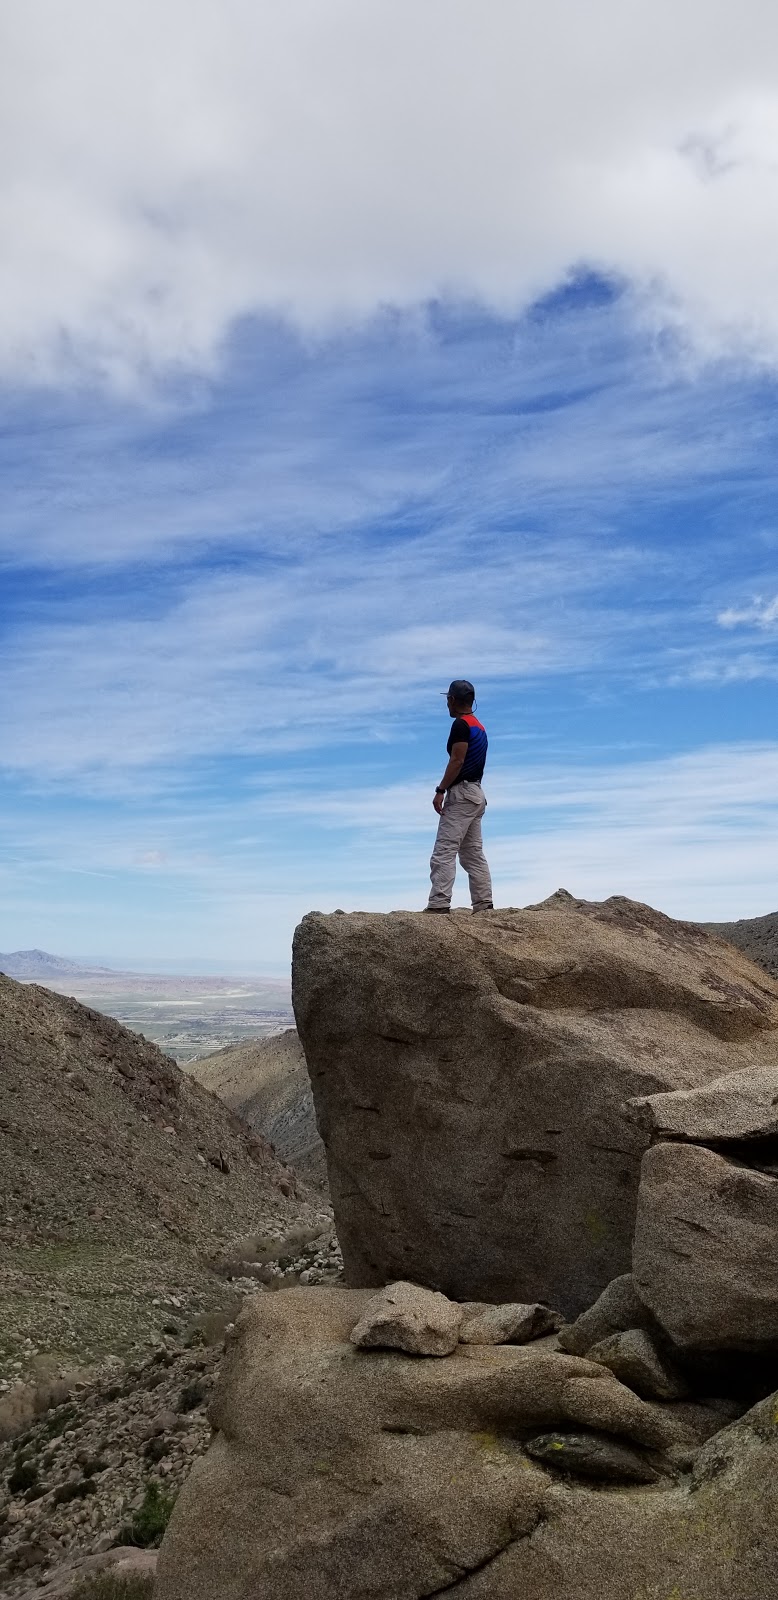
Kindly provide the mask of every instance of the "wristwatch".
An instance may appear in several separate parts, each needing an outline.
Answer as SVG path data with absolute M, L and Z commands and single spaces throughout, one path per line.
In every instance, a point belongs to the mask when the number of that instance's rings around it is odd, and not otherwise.
M 446 792 L 445 788 L 437 786 L 435 790 L 435 794 L 445 794 Z

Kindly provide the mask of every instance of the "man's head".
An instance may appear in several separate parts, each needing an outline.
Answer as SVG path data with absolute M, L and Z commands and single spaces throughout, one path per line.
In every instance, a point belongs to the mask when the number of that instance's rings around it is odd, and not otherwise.
M 475 697 L 475 690 L 472 684 L 467 680 L 452 680 L 446 695 L 447 705 L 450 716 L 454 717 L 471 711 Z

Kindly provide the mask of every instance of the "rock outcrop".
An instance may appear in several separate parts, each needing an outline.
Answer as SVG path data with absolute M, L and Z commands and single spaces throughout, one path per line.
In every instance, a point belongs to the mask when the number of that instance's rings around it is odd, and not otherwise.
M 655 1141 L 643 1159 L 633 1249 L 633 1274 L 636 1290 L 658 1323 L 679 1349 L 698 1353 L 732 1351 L 778 1356 L 778 1067 L 766 1066 L 734 1071 L 697 1090 L 658 1094 L 636 1103 Z
M 467 1600 L 615 1600 L 693 1595 L 695 1600 L 774 1600 L 778 1561 L 778 1394 L 700 1446 L 690 1408 L 644 1403 L 601 1365 L 555 1351 L 552 1341 L 523 1347 L 461 1345 L 443 1360 L 358 1349 L 350 1342 L 354 1325 L 369 1309 L 370 1291 L 302 1290 L 256 1298 L 244 1308 L 229 1346 L 211 1415 L 217 1435 L 181 1492 L 160 1551 L 154 1600 L 254 1600 L 260 1593 L 276 1600 L 366 1600 L 410 1600 L 450 1591 Z M 693 1476 L 673 1467 L 672 1451 L 686 1440 Z
M 561 892 L 539 907 L 478 916 L 427 917 L 411 913 L 308 916 L 296 931 L 293 1000 L 328 1161 L 332 1198 L 348 1281 L 360 1286 L 407 1278 L 463 1300 L 543 1302 L 575 1317 L 616 1276 L 629 1271 L 641 1160 L 652 1135 L 645 1111 L 629 1101 L 667 1091 L 698 1089 L 726 1073 L 778 1063 L 778 986 L 731 947 L 700 929 L 620 898 L 590 905 Z
M 708 1352 L 726 1350 L 778 1352 L 778 1178 L 735 1163 L 715 1151 L 694 1145 L 661 1143 L 647 1152 L 643 1163 L 633 1251 L 633 1274 L 638 1293 L 678 1348 Z

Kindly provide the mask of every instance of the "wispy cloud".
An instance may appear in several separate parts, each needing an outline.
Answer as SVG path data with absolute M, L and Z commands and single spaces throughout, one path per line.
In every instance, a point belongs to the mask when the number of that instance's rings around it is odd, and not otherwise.
M 634 334 L 623 298 L 587 303 L 585 289 L 564 305 L 513 322 L 477 315 L 466 307 L 376 319 L 368 328 L 308 345 L 268 324 L 242 331 L 222 377 L 164 411 L 100 403 L 88 394 L 36 403 L 9 398 L 8 425 L 0 443 L 4 492 L 0 523 L 0 561 L 24 559 L 34 566 L 111 568 L 130 562 L 176 563 L 226 551 L 284 558 L 320 542 L 380 526 L 391 537 L 431 528 L 484 535 L 531 531 L 549 520 L 568 537 L 613 526 L 639 492 L 642 508 L 683 504 L 691 486 L 719 485 L 727 473 L 748 494 L 747 472 L 764 474 L 776 427 L 741 374 L 726 368 L 693 385 L 667 365 L 652 340 Z M 610 561 L 629 540 L 612 541 Z
M 717 620 L 722 627 L 729 629 L 744 626 L 751 626 L 763 630 L 771 630 L 778 622 L 778 595 L 769 600 L 757 595 L 751 603 L 738 607 L 729 607 L 719 613 Z
M 116 958 L 144 952 L 149 960 L 187 953 L 241 970 L 282 965 L 295 922 L 309 909 L 421 907 L 434 826 L 428 783 L 400 781 L 362 786 L 355 768 L 338 791 L 282 776 L 260 793 L 230 793 L 205 804 L 192 797 L 185 811 L 127 804 L 122 816 L 68 814 L 42 806 L 10 817 L 17 843 L 14 860 L 0 854 L 4 927 L 18 929 L 19 940 Z M 499 904 L 525 904 L 543 898 L 560 885 L 589 898 L 624 892 L 679 916 L 715 920 L 773 910 L 778 874 L 778 744 L 740 744 L 698 748 L 673 757 L 582 763 L 498 763 L 490 781 L 486 834 Z
M 467 665 L 483 679 L 534 678 L 591 664 L 600 653 L 594 623 L 582 604 L 587 588 L 599 588 L 603 573 L 589 550 L 572 546 L 544 563 L 521 541 L 491 561 L 483 545 L 469 549 L 467 539 L 425 537 L 403 545 L 401 565 L 389 550 L 334 552 L 313 564 L 294 563 L 291 570 L 230 576 L 204 571 L 161 609 L 155 596 L 134 619 L 55 621 L 30 627 L 9 643 L 4 679 L 9 703 L 0 764 L 46 775 L 153 766 L 212 753 L 252 755 L 368 739 L 377 722 L 402 700 L 409 711 L 441 686 L 441 677 Z M 474 558 L 482 561 L 481 571 L 462 581 Z M 565 601 L 564 616 L 552 615 L 558 602 Z M 539 626 L 537 608 L 547 614 Z
M 265 764 L 315 751 L 324 770 L 338 772 L 344 747 L 391 763 L 392 712 L 403 703 L 408 764 L 423 762 L 436 691 L 458 671 L 474 677 L 492 708 L 546 684 L 602 702 L 660 684 L 746 683 L 773 670 L 752 652 L 721 658 L 712 645 L 722 635 L 704 587 L 712 581 L 717 597 L 743 563 L 773 559 L 745 525 L 735 547 L 729 533 L 732 504 L 767 503 L 775 493 L 771 423 L 750 380 L 726 370 L 694 384 L 674 377 L 625 323 L 621 301 L 593 287 L 515 325 L 461 311 L 411 324 L 398 320 L 305 350 L 294 339 L 265 332 L 205 402 L 184 413 L 152 418 L 119 406 L 50 402 L 37 414 L 20 413 L 6 503 L 3 674 L 7 707 L 0 765 L 41 785 L 64 781 L 84 792 L 184 792 L 187 764 L 219 759 Z M 535 739 L 544 716 L 529 709 Z M 581 345 L 589 358 L 581 383 Z

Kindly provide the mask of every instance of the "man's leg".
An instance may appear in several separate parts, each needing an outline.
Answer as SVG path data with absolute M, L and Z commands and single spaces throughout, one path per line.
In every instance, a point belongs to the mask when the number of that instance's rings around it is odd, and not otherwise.
M 467 831 L 472 818 L 472 806 L 463 802 L 453 789 L 447 797 L 439 821 L 437 836 L 430 863 L 431 890 L 428 905 L 432 910 L 445 910 L 449 908 L 454 886 L 457 856 L 463 836 Z
M 482 836 L 482 818 L 485 808 L 484 800 L 462 839 L 459 851 L 459 859 L 468 876 L 470 893 L 473 910 L 491 908 L 493 900 L 491 874 L 483 851 Z

